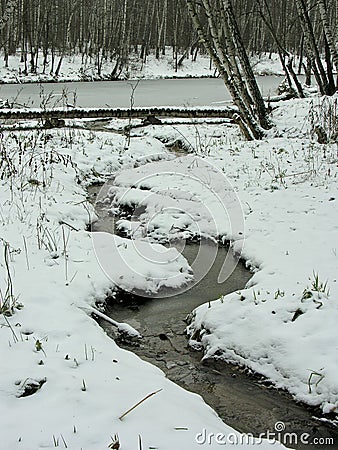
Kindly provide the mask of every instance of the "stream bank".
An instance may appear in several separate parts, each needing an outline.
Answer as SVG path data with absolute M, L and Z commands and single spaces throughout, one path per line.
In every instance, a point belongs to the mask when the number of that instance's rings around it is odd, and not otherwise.
M 256 436 L 275 431 L 275 424 L 282 421 L 285 425 L 285 433 L 294 433 L 300 436 L 304 433 L 308 433 L 312 439 L 317 438 L 323 441 L 334 437 L 334 442 L 338 442 L 338 431 L 319 420 L 322 414 L 319 410 L 294 402 L 289 394 L 275 389 L 264 379 L 236 366 L 213 360 L 201 361 L 201 354 L 189 348 L 185 331 L 187 315 L 198 306 L 228 293 L 242 289 L 252 275 L 240 261 L 230 278 L 220 285 L 216 280 L 228 251 L 226 247 L 218 247 L 215 261 L 211 269 L 203 279 L 189 290 L 169 298 L 149 299 L 120 291 L 112 301 L 107 303 L 105 313 L 119 322 L 126 322 L 142 333 L 143 337 L 141 341 L 126 340 L 118 335 L 113 327 L 103 321 L 97 320 L 107 333 L 124 349 L 132 351 L 140 357 L 163 370 L 167 377 L 185 389 L 201 395 L 206 403 L 210 405 L 227 424 L 244 433 L 252 433 Z M 108 214 L 104 207 L 97 206 L 96 210 L 99 220 L 92 225 L 92 231 L 114 232 L 114 218 Z M 215 252 L 215 248 L 208 242 L 187 244 L 182 253 L 192 265 L 201 244 L 205 251 Z M 101 187 L 97 186 L 88 189 L 91 200 L 94 201 Z M 327 445 L 313 444 L 311 448 L 324 450 L 335 448 L 332 444 Z M 288 446 L 302 450 L 308 448 L 308 444 L 292 445 Z

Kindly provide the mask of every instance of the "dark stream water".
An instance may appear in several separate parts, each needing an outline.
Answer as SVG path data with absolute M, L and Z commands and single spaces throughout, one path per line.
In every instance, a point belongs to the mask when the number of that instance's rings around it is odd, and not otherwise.
M 138 342 L 125 341 L 116 334 L 116 329 L 104 321 L 98 321 L 110 337 L 116 340 L 122 348 L 132 351 L 142 358 L 163 370 L 167 377 L 187 390 L 200 394 L 227 424 L 244 433 L 252 433 L 258 436 L 261 433 L 274 432 L 276 422 L 284 421 L 286 433 L 296 433 L 299 437 L 303 433 L 308 433 L 312 438 L 333 438 L 336 445 L 310 445 L 314 449 L 329 449 L 338 448 L 338 430 L 317 420 L 314 416 L 320 417 L 320 412 L 293 401 L 290 395 L 272 388 L 265 380 L 238 367 L 213 360 L 201 361 L 202 354 L 189 348 L 185 331 L 187 315 L 195 308 L 201 304 L 220 297 L 220 295 L 244 288 L 251 275 L 240 261 L 228 280 L 218 285 L 217 278 L 228 252 L 226 247 L 219 247 L 213 266 L 202 280 L 189 290 L 175 296 L 154 299 L 135 297 L 127 293 L 120 293 L 116 300 L 108 304 L 105 312 L 115 320 L 128 323 L 142 333 L 143 339 Z M 92 231 L 114 232 L 114 221 L 103 208 L 96 206 L 99 219 L 92 227 Z M 186 246 L 183 253 L 192 265 L 199 248 L 199 244 L 194 243 Z M 215 247 L 204 241 L 204 250 L 207 254 L 215 251 Z M 95 200 L 99 187 L 89 189 L 90 200 Z M 287 445 L 299 449 L 310 448 L 307 444 Z

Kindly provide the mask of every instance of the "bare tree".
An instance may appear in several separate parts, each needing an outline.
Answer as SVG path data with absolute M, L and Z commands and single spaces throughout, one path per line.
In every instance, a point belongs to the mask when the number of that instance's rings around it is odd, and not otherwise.
M 177 68 L 190 56 L 195 61 L 199 53 L 205 53 L 207 48 L 196 41 L 196 28 L 191 20 L 187 0 L 0 0 L 0 46 L 5 58 L 5 65 L 9 64 L 9 56 L 19 50 L 25 73 L 37 71 L 41 57 L 43 70 L 54 74 L 60 72 L 62 61 L 66 55 L 81 55 L 83 64 L 94 63 L 99 76 L 103 75 L 102 70 L 103 64 L 108 61 L 112 63 L 111 76 L 116 79 L 127 72 L 131 50 L 144 62 L 151 51 L 160 59 L 168 47 L 172 48 L 173 60 Z M 250 106 L 259 117 L 258 123 L 264 127 L 265 112 L 246 59 L 246 54 L 279 53 L 285 70 L 293 84 L 292 65 L 288 68 L 291 57 L 298 53 L 310 60 L 312 69 L 323 94 L 333 90 L 332 67 L 337 69 L 338 5 L 337 0 L 296 0 L 289 2 L 285 0 L 199 0 L 193 0 L 203 29 L 209 39 L 212 25 L 221 47 L 225 48 L 233 70 L 228 74 L 237 79 L 237 89 L 246 97 L 246 89 L 252 101 Z M 211 9 L 211 18 L 206 17 L 207 8 Z M 319 60 L 326 58 L 326 63 L 321 66 Z M 243 73 L 247 79 L 240 82 Z M 303 64 L 298 65 L 303 70 Z
M 194 0 L 187 0 L 188 9 L 200 39 L 215 64 L 239 111 L 239 124 L 247 139 L 262 138 L 265 130 L 271 127 L 265 106 L 250 65 L 233 11 L 231 0 L 214 0 L 212 6 L 210 0 L 202 0 L 198 3 Z M 207 20 L 207 26 L 203 26 L 203 13 Z
M 318 42 L 313 24 L 310 18 L 308 6 L 306 0 L 294 0 L 297 10 L 299 19 L 304 35 L 304 39 L 306 44 L 308 56 L 311 62 L 311 65 L 318 85 L 322 95 L 332 95 L 335 91 L 334 83 L 332 86 L 332 81 L 325 70 L 322 62 Z M 327 41 L 325 30 L 324 29 L 324 34 Z M 326 62 L 330 65 L 329 61 Z M 318 0 L 317 1 L 318 6 Z
M 326 40 L 337 72 L 338 72 L 338 52 L 335 44 L 334 33 L 331 29 L 328 12 L 326 0 L 318 0 L 318 4 L 322 23 L 325 35 Z M 338 9 L 338 2 L 336 2 L 336 6 Z M 335 37 L 338 38 L 338 35 Z M 337 26 L 338 28 L 338 23 Z

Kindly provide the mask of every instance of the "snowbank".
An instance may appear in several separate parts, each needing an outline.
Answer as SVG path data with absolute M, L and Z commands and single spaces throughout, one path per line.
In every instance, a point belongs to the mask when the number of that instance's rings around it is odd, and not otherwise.
M 242 141 L 235 129 L 200 125 L 197 130 L 192 127 L 182 126 L 149 129 L 144 133 L 168 141 L 185 138 L 196 153 L 172 162 L 161 162 L 156 167 L 157 173 L 168 173 L 170 163 L 172 173 L 184 172 L 185 176 L 169 178 L 150 176 L 152 165 L 124 171 L 117 177 L 113 198 L 115 208 L 129 202 L 147 206 L 140 218 L 140 226 L 153 238 L 164 239 L 175 231 L 176 237 L 192 237 L 198 228 L 200 233 L 232 241 L 233 252 L 241 254 L 255 273 L 245 289 L 201 306 L 194 312 L 188 329 L 193 347 L 204 349 L 205 357 L 215 357 L 248 367 L 268 378 L 278 387 L 287 389 L 298 400 L 321 407 L 325 413 L 338 411 L 337 350 L 338 289 L 337 276 L 337 144 L 328 117 L 329 111 L 334 112 L 334 102 L 338 99 L 312 99 L 281 102 L 273 114 L 277 127 L 266 140 L 248 143 Z M 245 218 L 245 230 L 231 225 L 218 208 L 212 208 L 213 180 L 215 176 L 215 167 L 224 175 L 223 199 L 229 186 L 233 185 L 242 205 Z M 203 179 L 209 189 L 201 202 L 211 209 L 210 218 L 206 221 L 198 197 L 202 196 L 194 180 L 199 167 L 203 175 Z M 317 144 L 314 129 L 318 124 L 322 124 L 333 140 L 331 144 Z M 221 201 L 235 224 L 241 223 L 229 202 Z M 185 210 L 184 220 L 171 212 L 176 208 Z M 128 230 L 128 223 L 124 222 L 120 225 Z
M 4 62 L 0 70 L 0 82 L 5 83 L 12 83 L 70 81 L 84 81 L 107 80 L 111 79 L 111 73 L 115 65 L 115 61 L 107 61 L 102 63 L 101 75 L 98 75 L 95 65 L 95 58 L 89 58 L 86 63 L 83 63 L 81 55 L 74 55 L 64 57 L 58 77 L 51 75 L 49 64 L 43 74 L 43 69 L 42 58 L 37 68 L 37 73 L 24 75 L 24 65 L 20 61 L 20 55 L 9 55 L 9 68 L 4 67 Z M 171 50 L 169 48 L 167 54 L 158 59 L 152 54 L 148 56 L 146 63 L 141 62 L 137 55 L 131 55 L 129 67 L 124 70 L 121 76 L 122 79 L 149 79 L 168 78 L 213 77 L 218 75 L 208 56 L 200 54 L 194 62 L 190 59 L 185 59 L 180 67 L 176 70 Z M 257 75 L 283 75 L 283 71 L 277 54 L 263 54 L 259 57 L 253 57 L 252 60 L 254 66 L 254 70 Z
M 177 449 L 182 450 L 200 448 L 203 429 L 212 437 L 208 448 L 219 448 L 216 437 L 246 443 L 244 437 L 223 423 L 199 396 L 187 392 L 166 379 L 160 370 L 142 361 L 132 353 L 121 350 L 85 311 L 114 293 L 114 283 L 102 270 L 95 256 L 91 234 L 84 227 L 94 216 L 82 186 L 122 167 L 133 167 L 152 160 L 170 158 L 161 144 L 152 138 L 132 139 L 130 148 L 126 150 L 123 137 L 103 133 L 96 137 L 90 132 L 58 131 L 44 131 L 6 135 L 1 138 L 0 242 L 1 260 L 0 294 L 2 313 L 0 317 L 0 389 L 1 445 L 8 450 L 21 449 L 30 450 L 60 447 L 89 449 L 116 448 L 137 448 L 141 441 L 143 448 Z M 98 234 L 98 247 L 106 258 L 114 276 L 124 277 L 124 284 L 131 289 L 136 282 L 141 287 L 156 291 L 169 274 L 177 274 L 176 284 L 183 283 L 191 278 L 189 267 L 185 260 L 172 249 L 167 253 L 158 243 L 155 248 L 162 256 L 162 266 L 138 262 L 139 255 L 125 239 Z M 117 256 L 135 262 L 139 277 L 127 272 Z M 141 251 L 153 249 L 149 242 L 143 241 Z M 259 448 L 270 448 L 272 444 L 264 441 Z M 154 392 L 137 407 L 131 410 L 133 406 Z

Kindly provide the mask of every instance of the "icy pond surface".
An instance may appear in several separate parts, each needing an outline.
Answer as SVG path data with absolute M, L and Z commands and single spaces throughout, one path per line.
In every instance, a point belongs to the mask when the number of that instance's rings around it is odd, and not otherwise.
M 216 282 L 228 250 L 224 247 L 219 247 L 213 266 L 203 280 L 191 289 L 175 296 L 153 299 L 135 297 L 127 293 L 120 293 L 118 299 L 107 305 L 105 313 L 120 322 L 126 322 L 141 332 L 144 338 L 139 342 L 121 340 L 115 329 L 107 323 L 99 320 L 100 324 L 111 337 L 116 340 L 121 347 L 134 352 L 143 359 L 157 366 L 165 372 L 167 377 L 184 388 L 200 395 L 220 416 L 226 423 L 244 433 L 253 433 L 257 436 L 269 430 L 273 432 L 276 422 L 283 421 L 287 426 L 288 432 L 298 434 L 307 433 L 320 438 L 338 436 L 338 432 L 331 429 L 314 418 L 317 412 L 294 402 L 289 395 L 271 388 L 267 382 L 234 366 L 222 362 L 208 361 L 201 362 L 201 353 L 191 350 L 184 331 L 186 326 L 185 317 L 199 305 L 233 291 L 242 289 L 251 276 L 250 272 L 240 262 L 229 279 L 220 285 Z M 92 227 L 92 231 L 114 232 L 114 219 L 102 208 L 95 206 L 99 219 Z M 193 243 L 185 246 L 183 253 L 192 265 L 199 248 L 199 243 Z M 100 187 L 91 187 L 88 192 L 93 203 Z M 213 253 L 214 249 L 210 243 L 204 242 L 204 251 Z M 311 445 L 313 449 L 327 450 L 333 446 Z M 293 448 L 304 450 L 308 447 L 300 444 Z
M 26 105 L 30 107 L 42 107 L 42 97 L 45 98 L 52 93 L 48 103 L 49 107 L 61 107 L 67 104 L 74 105 L 74 94 L 76 94 L 76 106 L 81 107 L 130 107 L 130 99 L 132 87 L 137 85 L 134 95 L 135 107 L 162 106 L 221 106 L 232 99 L 226 89 L 222 80 L 217 78 L 204 78 L 200 79 L 165 79 L 153 80 L 125 81 L 77 82 L 35 84 L 37 83 L 0 85 L 0 98 L 21 105 Z M 284 78 L 279 76 L 258 76 L 257 80 L 264 96 L 275 95 L 275 90 Z M 62 98 L 62 93 L 67 93 L 67 99 Z

